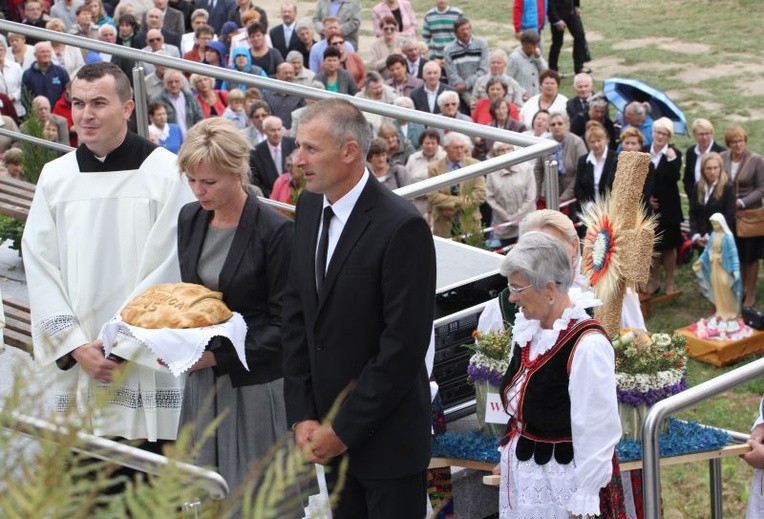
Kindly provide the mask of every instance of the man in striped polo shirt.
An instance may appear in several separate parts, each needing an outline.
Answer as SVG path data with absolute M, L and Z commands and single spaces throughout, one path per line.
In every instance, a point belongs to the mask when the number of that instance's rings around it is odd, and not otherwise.
M 463 10 L 449 5 L 448 0 L 436 0 L 436 6 L 428 11 L 424 17 L 422 32 L 422 39 L 428 45 L 430 52 L 430 59 L 442 59 L 445 46 L 454 40 L 453 28 L 456 21 L 463 16 Z
M 473 87 L 477 79 L 487 74 L 489 69 L 488 62 L 488 47 L 485 40 L 472 36 L 470 20 L 461 16 L 455 23 L 453 30 L 456 38 L 445 47 L 444 52 L 445 69 L 448 77 L 449 85 L 459 93 L 462 101 L 460 110 L 468 114 Z

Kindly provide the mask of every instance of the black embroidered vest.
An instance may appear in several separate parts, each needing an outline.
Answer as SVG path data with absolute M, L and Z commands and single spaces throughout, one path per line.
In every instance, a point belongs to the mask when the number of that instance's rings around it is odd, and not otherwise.
M 570 402 L 568 390 L 570 369 L 573 355 L 583 334 L 596 329 L 606 335 L 604 330 L 596 320 L 588 319 L 577 323 L 572 319 L 568 328 L 560 332 L 557 343 L 549 350 L 532 361 L 523 360 L 523 350 L 527 351 L 530 345 L 521 348 L 515 345 L 511 362 L 501 382 L 501 392 L 503 404 L 506 410 L 508 401 L 507 393 L 524 371 L 529 370 L 521 390 L 516 417 L 510 421 L 502 444 L 506 444 L 514 434 L 520 434 L 517 444 L 516 455 L 520 461 L 526 461 L 533 457 L 535 462 L 540 465 L 548 463 L 553 456 L 558 463 L 566 464 L 573 460 L 573 451 L 570 414 Z M 517 430 L 517 422 L 522 423 L 522 430 Z

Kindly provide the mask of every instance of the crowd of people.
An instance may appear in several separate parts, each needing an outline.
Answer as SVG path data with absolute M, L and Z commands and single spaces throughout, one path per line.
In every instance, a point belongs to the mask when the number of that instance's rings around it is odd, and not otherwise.
M 384 0 L 372 8 L 375 39 L 369 48 L 360 49 L 361 6 L 357 0 L 318 0 L 313 18 L 298 18 L 297 4 L 287 1 L 270 14 L 250 0 L 182 0 L 124 1 L 115 5 L 97 0 L 29 1 L 9 4 L 8 19 L 155 53 L 549 139 L 558 145 L 551 156 L 516 165 L 418 197 L 410 214 L 387 191 L 514 151 L 512 146 L 402 119 L 355 111 L 350 105 L 314 103 L 299 96 L 145 63 L 147 99 L 130 100 L 133 60 L 8 33 L 0 42 L 0 114 L 8 129 L 42 127 L 44 138 L 80 147 L 48 168 L 109 173 L 155 167 L 174 172 L 174 152 L 192 190 L 168 177 L 153 187 L 137 182 L 129 203 L 115 174 L 62 231 L 50 217 L 68 214 L 70 178 L 42 180 L 30 216 L 25 252 L 34 323 L 52 347 L 34 344 L 42 363 L 63 371 L 69 386 L 58 401 L 63 408 L 77 400 L 78 388 L 110 382 L 123 360 L 103 357 L 97 329 L 137 290 L 151 282 L 184 279 L 218 290 L 248 319 L 247 355 L 259 370 L 245 374 L 225 344 L 215 344 L 192 369 L 185 395 L 176 381 L 151 375 L 153 384 L 164 392 L 160 418 L 139 406 L 143 389 L 136 379 L 125 385 L 129 406 L 115 411 L 122 419 L 95 428 L 100 434 L 148 441 L 148 449 L 174 438 L 180 422 L 212 419 L 200 402 L 212 386 L 218 390 L 212 414 L 226 408 L 241 410 L 221 425 L 213 446 L 201 452 L 200 462 L 217 465 L 232 482 L 242 482 L 251 461 L 264 453 L 280 431 L 292 426 L 299 446 L 315 461 L 328 462 L 350 449 L 352 483 L 346 492 L 347 518 L 368 504 L 401 518 L 420 514 L 429 441 L 429 401 L 423 359 L 431 330 L 413 326 L 404 306 L 431 323 L 431 242 L 422 238 L 422 228 L 437 236 L 481 235 L 486 226 L 503 247 L 518 241 L 520 222 L 534 211 L 544 192 L 545 160 L 556 159 L 560 202 L 570 202 L 570 216 L 603 199 L 613 186 L 620 152 L 643 151 L 650 154 L 650 172 L 642 196 L 648 213 L 656 216 L 660 233 L 647 293 L 660 292 L 662 268 L 666 293 L 673 293 L 677 250 L 684 240 L 679 179 L 689 200 L 690 239 L 702 247 L 710 237 L 709 215 L 721 211 L 737 240 L 745 306 L 754 306 L 759 260 L 764 258 L 764 237 L 737 237 L 736 212 L 763 206 L 764 158 L 747 149 L 746 130 L 737 124 L 724 130 L 724 147 L 715 141 L 713 124 L 701 117 L 690 125 L 695 144 L 683 153 L 673 145 L 674 121 L 650 116 L 649 106 L 634 101 L 613 119 L 586 66 L 590 58 L 579 10 L 566 1 L 534 2 L 514 1 L 513 20 L 518 44 L 508 53 L 477 36 L 463 10 L 441 0 L 425 13 L 416 13 L 408 0 Z M 524 372 L 535 360 L 518 356 L 506 378 L 505 405 L 534 426 L 553 427 L 586 431 L 595 408 L 604 414 L 613 404 L 588 393 L 580 381 L 613 369 L 600 330 L 569 295 L 570 257 L 561 245 L 531 232 L 504 262 L 511 302 L 523 308 L 528 347 L 535 359 L 557 349 L 547 330 L 571 329 L 560 347 L 582 335 L 592 344 L 591 354 L 574 356 L 568 383 L 580 400 L 569 404 L 571 419 L 555 425 L 518 406 L 517 389 L 531 384 Z M 576 505 L 559 512 L 595 513 L 595 493 L 610 481 L 615 429 L 607 417 L 594 423 L 610 425 L 575 447 L 592 459 L 583 488 L 575 488 L 567 450 L 554 455 L 559 480 L 543 482 L 553 494 L 562 484 Z M 151 205 L 153 218 L 134 230 L 135 243 L 121 241 L 111 246 L 135 271 L 106 272 L 88 261 L 66 262 L 85 235 L 112 243 L 120 233 L 107 226 L 93 233 L 90 225 L 102 211 L 125 212 L 124 203 Z M 371 199 L 383 201 L 382 219 L 371 224 L 378 234 L 363 248 L 372 259 L 355 257 L 343 233 L 362 234 L 351 214 L 356 203 L 373 213 Z M 537 446 L 512 436 L 502 456 L 511 476 L 502 506 L 522 497 L 518 480 Z M 345 280 L 326 262 L 318 275 L 318 255 L 305 255 L 286 273 L 293 231 L 298 244 L 349 259 Z M 290 220 L 257 204 L 256 194 L 295 205 L 304 190 L 325 196 L 300 198 L 301 209 L 311 216 L 293 229 Z M 559 52 L 566 29 L 573 38 L 574 98 L 560 94 Z M 318 422 L 348 381 L 358 380 L 333 425 Z M 340 285 L 329 318 L 334 330 L 313 312 L 324 303 L 323 282 Z M 0 139 L 0 151 L 9 174 L 23 176 L 13 140 Z M 134 136 L 133 102 L 147 104 L 149 142 Z M 329 351 L 349 341 L 341 332 L 350 333 L 359 350 L 334 352 L 349 356 L 339 368 Z M 548 18 L 553 37 L 548 62 L 541 56 L 540 35 Z M 396 501 L 394 486 L 371 489 L 379 479 L 403 483 L 408 493 Z M 551 267 L 539 273 L 521 251 L 548 260 Z M 356 305 L 360 285 L 368 281 L 369 308 Z M 395 439 L 402 423 L 417 428 L 416 438 Z M 377 250 L 383 234 L 406 252 Z M 379 314 L 379 320 L 361 330 L 352 325 L 351 313 L 364 322 Z M 180 276 L 167 268 L 177 246 Z M 235 268 L 230 257 L 247 250 L 253 253 Z M 238 444 L 249 433 L 263 439 L 256 446 Z M 387 253 L 400 264 L 388 272 Z M 288 364 L 281 365 L 280 332 Z M 327 135 L 338 137 L 339 149 L 331 148 Z M 96 289 L 100 282 L 116 289 L 107 293 Z M 392 294 L 405 285 L 416 293 Z M 413 250 L 422 250 L 417 262 L 408 258 Z
M 724 213 L 734 234 L 735 210 L 757 208 L 764 189 L 761 157 L 746 151 L 745 130 L 738 126 L 725 133 L 726 144 L 737 143 L 729 153 L 713 139 L 713 126 L 703 118 L 691 126 L 696 144 L 683 154 L 672 145 L 673 127 L 671 120 L 652 120 L 648 104 L 633 102 L 611 120 L 607 98 L 597 92 L 586 64 L 590 58 L 579 9 L 569 2 L 514 2 L 513 19 L 518 45 L 510 52 L 490 47 L 475 32 L 463 9 L 440 0 L 425 13 L 417 13 L 407 0 L 384 0 L 372 8 L 374 40 L 368 48 L 359 48 L 360 6 L 356 0 L 333 3 L 319 2 L 312 18 L 300 18 L 295 2 L 284 2 L 277 13 L 268 13 L 251 1 L 198 2 L 154 0 L 152 5 L 129 1 L 113 5 L 98 1 L 58 0 L 51 6 L 32 0 L 7 14 L 10 19 L 153 52 L 317 88 L 550 139 L 559 144 L 553 155 L 490 174 L 474 195 L 462 196 L 458 205 L 443 207 L 437 196 L 415 202 L 437 236 L 450 237 L 492 226 L 494 238 L 506 246 L 517 238 L 517 220 L 531 208 L 528 197 L 544 198 L 544 160 L 554 157 L 558 165 L 560 202 L 570 202 L 570 215 L 603 198 L 613 184 L 618 152 L 639 150 L 651 153 L 652 171 L 643 194 L 646 208 L 657 216 L 661 238 L 656 247 L 657 256 L 646 293 L 675 292 L 674 275 L 678 248 L 685 240 L 680 228 L 684 218 L 676 182 L 682 177 L 690 208 L 691 236 L 701 247 L 706 237 L 699 222 L 708 215 L 703 208 L 715 197 L 702 192 L 700 158 L 710 150 L 722 154 L 725 175 L 715 182 L 734 185 L 735 207 Z M 230 120 L 242 131 L 251 148 L 250 177 L 264 195 L 292 204 L 304 185 L 297 170 L 287 166 L 301 113 L 311 101 L 298 96 L 182 72 L 145 63 L 150 140 L 177 153 L 191 127 L 204 119 L 218 115 Z M 85 51 L 12 33 L 0 41 L 0 109 L 10 130 L 22 123 L 27 110 L 35 109 L 45 138 L 77 146 L 77 136 L 71 120 L 70 79 L 85 62 L 112 61 L 131 78 L 132 61 L 109 54 Z M 483 160 L 501 153 L 490 139 L 467 139 L 465 154 L 441 157 L 448 131 L 435 127 L 437 148 L 420 154 L 425 125 L 367 113 L 373 132 L 387 143 L 387 167 L 379 157 L 371 172 L 392 189 L 467 164 L 463 159 Z M 764 258 L 764 244 L 760 238 L 738 238 L 746 306 L 754 305 L 758 260 Z M 559 52 L 565 30 L 574 37 L 574 98 L 560 94 Z M 540 35 L 548 19 L 553 37 L 548 63 L 541 54 Z M 533 194 L 524 181 L 530 172 L 536 177 Z M 0 153 L 14 145 L 11 139 L 0 140 Z M 273 186 L 282 175 L 279 186 L 290 186 L 273 194 Z M 457 196 L 463 186 L 452 186 L 450 196 Z

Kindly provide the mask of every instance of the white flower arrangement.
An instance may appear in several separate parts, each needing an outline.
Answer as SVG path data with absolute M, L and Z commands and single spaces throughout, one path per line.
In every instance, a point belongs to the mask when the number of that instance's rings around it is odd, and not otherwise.
M 636 374 L 616 373 L 616 377 L 617 387 L 621 390 L 632 390 L 641 392 L 645 392 L 651 389 L 658 389 L 679 384 L 682 380 L 685 374 L 685 368 L 677 368 L 649 374 Z

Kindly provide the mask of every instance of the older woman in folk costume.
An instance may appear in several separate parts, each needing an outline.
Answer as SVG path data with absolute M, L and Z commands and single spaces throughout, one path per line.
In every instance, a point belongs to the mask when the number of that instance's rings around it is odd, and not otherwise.
M 611 517 L 623 517 L 623 499 L 618 471 L 614 471 L 614 449 L 622 434 L 618 414 L 613 350 L 601 324 L 589 317 L 583 305 L 572 300 L 567 292 L 572 284 L 569 253 L 559 240 L 543 233 L 532 232 L 525 235 L 509 253 L 499 269 L 507 277 L 511 301 L 519 308 L 513 331 L 513 354 L 509 369 L 502 379 L 501 394 L 505 409 L 511 417 L 501 449 L 500 517 L 504 519 L 534 517 L 559 518 L 567 519 L 571 516 L 600 515 Z
M 715 213 L 710 218 L 712 231 L 705 247 L 699 258 L 693 266 L 704 294 L 716 307 L 715 316 L 720 319 L 727 320 L 736 320 L 739 312 L 742 295 L 740 268 L 734 237 L 728 226 L 725 217 L 720 213 Z

